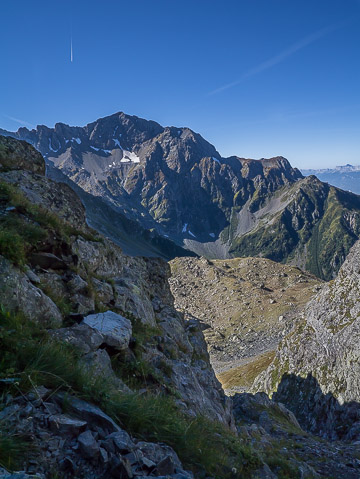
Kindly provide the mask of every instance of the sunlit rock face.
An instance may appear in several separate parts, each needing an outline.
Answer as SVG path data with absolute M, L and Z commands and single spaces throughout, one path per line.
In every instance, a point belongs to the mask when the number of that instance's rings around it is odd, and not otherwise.
M 360 302 L 359 298 L 360 272 L 360 242 L 357 242 L 351 250 L 336 279 L 323 285 L 320 291 L 307 305 L 303 314 L 298 320 L 295 328 L 280 344 L 276 357 L 266 372 L 259 377 L 254 386 L 254 390 L 264 390 L 270 393 L 274 392 L 274 399 L 282 402 L 294 412 L 301 424 L 310 430 L 331 438 L 344 438 L 353 439 L 358 436 L 360 411 Z

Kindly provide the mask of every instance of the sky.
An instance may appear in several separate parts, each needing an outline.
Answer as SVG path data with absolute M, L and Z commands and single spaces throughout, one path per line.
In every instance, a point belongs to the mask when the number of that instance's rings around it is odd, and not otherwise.
M 2 0 L 0 39 L 1 68 L 0 73 L 0 128 L 15 131 L 21 126 L 33 127 L 40 123 L 52 127 L 57 121 L 80 126 L 118 111 L 154 120 L 165 126 L 186 126 L 198 132 L 215 146 L 222 156 L 236 155 L 241 157 L 258 158 L 282 155 L 299 168 L 324 168 L 348 163 L 360 165 L 360 0 L 101 0 L 38 0 Z

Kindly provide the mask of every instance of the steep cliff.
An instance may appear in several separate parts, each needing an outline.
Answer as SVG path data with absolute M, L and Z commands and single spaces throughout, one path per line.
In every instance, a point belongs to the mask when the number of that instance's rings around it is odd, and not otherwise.
M 282 402 L 294 412 L 302 425 L 309 430 L 331 438 L 359 439 L 360 426 L 358 420 L 360 412 L 359 331 L 360 304 L 359 299 L 360 263 L 360 241 L 351 250 L 336 279 L 322 286 L 321 290 L 307 305 L 302 316 L 300 316 L 293 331 L 282 340 L 274 360 L 265 373 L 261 374 L 254 384 L 254 389 L 274 393 L 273 397 Z

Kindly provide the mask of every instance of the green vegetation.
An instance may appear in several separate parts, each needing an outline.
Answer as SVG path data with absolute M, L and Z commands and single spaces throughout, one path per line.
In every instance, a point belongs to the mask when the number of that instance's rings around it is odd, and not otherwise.
M 217 377 L 221 383 L 224 389 L 229 389 L 233 387 L 239 387 L 250 388 L 256 377 L 270 365 L 275 356 L 275 351 L 269 351 L 258 356 L 252 361 L 238 367 L 233 368 L 217 375 Z
M 234 237 L 234 226 L 231 222 L 227 233 L 232 241 L 230 253 L 236 256 L 260 256 L 280 262 L 288 262 L 292 260 L 303 250 L 306 255 L 306 269 L 320 278 L 330 280 L 340 267 L 344 259 L 360 233 L 360 202 L 358 196 L 321 183 L 308 181 L 303 183 L 300 189 L 296 192 L 297 184 L 293 188 L 293 193 L 296 197 L 296 203 L 291 203 L 280 213 L 270 221 L 260 223 L 256 229 L 240 237 Z M 258 193 L 254 192 L 252 206 L 258 208 Z
M 31 452 L 30 442 L 25 438 L 15 434 L 12 434 L 6 431 L 5 426 L 0 423 L 0 467 L 3 467 L 11 471 L 15 470 L 21 467 L 24 457 L 30 450 Z
M 280 451 L 278 453 L 274 452 L 274 445 L 272 445 L 271 451 L 266 457 L 267 463 L 273 472 L 276 473 L 279 479 L 301 479 L 301 474 L 298 467 L 292 466 L 289 462 L 287 458 L 283 457 Z
M 279 262 L 284 261 L 298 243 L 298 237 L 296 232 L 289 226 L 287 217 L 284 213 L 275 223 L 270 226 L 264 227 L 260 227 L 253 232 L 234 239 L 230 253 L 236 256 L 246 257 L 251 256 L 261 256 Z
M 309 255 L 307 265 L 307 269 L 320 277 L 332 280 L 334 265 L 338 270 L 350 249 L 356 240 L 355 234 L 350 231 L 344 218 L 344 214 L 360 207 L 359 201 L 356 195 L 349 194 L 349 197 L 331 186 L 325 205 L 323 218 L 316 227 L 309 243 Z M 359 212 L 354 213 L 359 220 Z M 354 202 L 350 203 L 351 197 L 354 197 Z
M 12 315 L 0 310 L 0 346 L 2 353 L 0 360 L 0 378 L 8 380 L 0 382 L 0 393 L 13 392 L 26 392 L 35 385 L 43 385 L 48 388 L 62 390 L 98 405 L 132 434 L 150 441 L 162 441 L 174 448 L 185 465 L 195 471 L 198 478 L 210 475 L 216 478 L 241 477 L 259 464 L 259 460 L 249 447 L 244 445 L 226 427 L 202 417 L 191 419 L 180 412 L 171 397 L 158 394 L 125 394 L 113 389 L 112 385 L 103 378 L 96 377 L 82 368 L 76 351 L 66 345 L 52 341 L 44 330 L 32 323 L 23 319 L 21 315 Z M 232 468 L 236 468 L 237 474 L 231 472 Z M 11 460 L 15 463 L 15 454 Z
M 90 241 L 101 241 L 100 237 L 78 230 L 52 212 L 38 205 L 32 204 L 18 188 L 4 181 L 0 181 L 0 207 L 7 208 L 11 208 L 11 210 L 0 216 L 0 253 L 5 257 L 18 266 L 23 267 L 26 263 L 27 258 L 30 253 L 34 251 L 47 239 L 50 232 L 55 233 L 58 240 L 69 241 L 71 236 L 81 235 L 86 239 Z

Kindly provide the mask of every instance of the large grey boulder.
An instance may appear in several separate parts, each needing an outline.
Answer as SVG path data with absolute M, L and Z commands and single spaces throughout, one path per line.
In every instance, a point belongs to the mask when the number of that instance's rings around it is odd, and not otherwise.
M 132 332 L 132 326 L 130 320 L 118 314 L 111 311 L 89 315 L 83 319 L 83 323 L 95 330 L 103 337 L 103 341 L 106 345 L 114 348 L 120 351 L 124 350 L 128 347 Z

